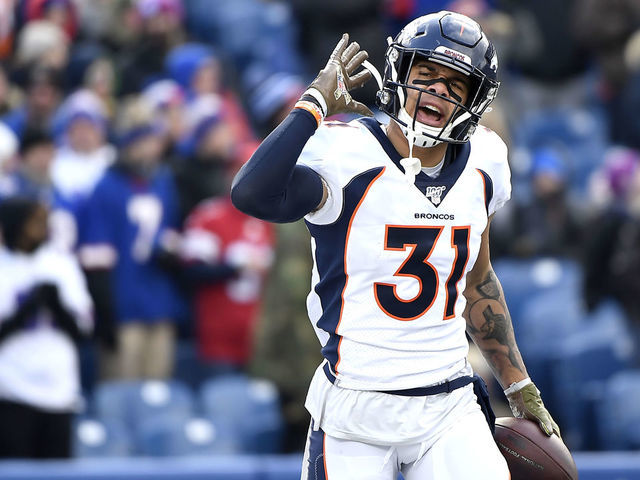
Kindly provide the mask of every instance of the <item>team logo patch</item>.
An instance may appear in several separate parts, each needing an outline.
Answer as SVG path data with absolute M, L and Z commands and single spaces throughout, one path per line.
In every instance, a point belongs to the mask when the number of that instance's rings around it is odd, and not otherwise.
M 425 196 L 437 207 L 441 202 L 441 198 L 443 194 L 446 189 L 446 186 L 428 186 L 426 189 Z
M 340 69 L 338 69 L 337 74 L 337 87 L 334 93 L 335 99 L 338 100 L 342 96 L 344 96 L 346 104 L 349 104 L 351 100 L 351 96 L 347 90 L 343 75 Z

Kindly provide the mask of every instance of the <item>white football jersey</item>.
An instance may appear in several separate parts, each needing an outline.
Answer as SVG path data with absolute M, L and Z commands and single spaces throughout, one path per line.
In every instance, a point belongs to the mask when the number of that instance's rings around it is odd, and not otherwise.
M 325 181 L 330 195 L 323 207 L 304 218 L 311 235 L 313 257 L 312 288 L 307 300 L 308 313 L 322 346 L 322 352 L 336 376 L 336 385 L 357 390 L 389 390 L 406 389 L 439 383 L 464 368 L 468 349 L 463 316 L 466 275 L 474 266 L 488 218 L 510 198 L 510 178 L 506 146 L 494 132 L 480 127 L 467 143 L 448 149 L 445 165 L 439 177 L 434 179 L 421 172 L 415 178 L 415 184 L 408 181 L 400 162 L 401 158 L 376 120 L 360 119 L 349 123 L 325 122 L 308 142 L 297 163 L 315 170 Z
M 79 408 L 82 404 L 79 361 L 77 349 L 68 336 L 53 325 L 53 321 L 47 311 L 41 310 L 28 322 L 28 326 L 7 337 L 0 347 L 0 398 L 30 405 L 43 410 L 68 412 Z M 84 276 L 75 257 L 69 253 L 59 251 L 48 244 L 29 255 L 10 251 L 0 246 L 0 322 L 15 313 L 26 296 L 30 295 L 35 286 L 44 282 L 56 285 L 62 304 L 74 317 L 81 331 L 89 333 L 93 326 L 93 306 Z

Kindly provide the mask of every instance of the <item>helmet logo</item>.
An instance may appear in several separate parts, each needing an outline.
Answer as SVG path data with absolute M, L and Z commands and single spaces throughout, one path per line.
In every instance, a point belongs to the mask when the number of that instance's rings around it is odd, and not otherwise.
M 446 55 L 468 64 L 471 64 L 471 59 L 469 56 L 462 53 L 456 50 L 447 47 L 440 44 L 435 50 L 435 51 Z
M 441 202 L 442 193 L 446 190 L 446 186 L 426 186 L 425 196 L 437 207 Z

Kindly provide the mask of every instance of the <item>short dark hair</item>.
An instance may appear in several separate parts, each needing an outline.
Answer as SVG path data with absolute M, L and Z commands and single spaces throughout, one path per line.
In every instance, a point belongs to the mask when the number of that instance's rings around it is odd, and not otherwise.
M 19 151 L 21 155 L 22 155 L 31 149 L 38 146 L 45 145 L 53 145 L 54 143 L 53 137 L 45 130 L 38 128 L 28 128 L 23 134 L 20 143 L 20 147 Z
M 41 204 L 38 200 L 20 196 L 6 198 L 0 201 L 0 231 L 2 240 L 5 246 L 10 250 L 14 250 L 22 232 L 25 223 L 33 214 Z

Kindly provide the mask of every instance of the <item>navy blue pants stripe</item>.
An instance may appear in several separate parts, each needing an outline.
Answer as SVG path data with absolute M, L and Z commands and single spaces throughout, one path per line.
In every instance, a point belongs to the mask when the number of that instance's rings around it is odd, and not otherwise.
M 308 480 L 327 480 L 327 477 L 325 469 L 324 444 L 325 438 L 325 432 L 321 429 L 316 431 L 311 428 L 310 433 L 308 464 L 303 468 L 308 468 Z

